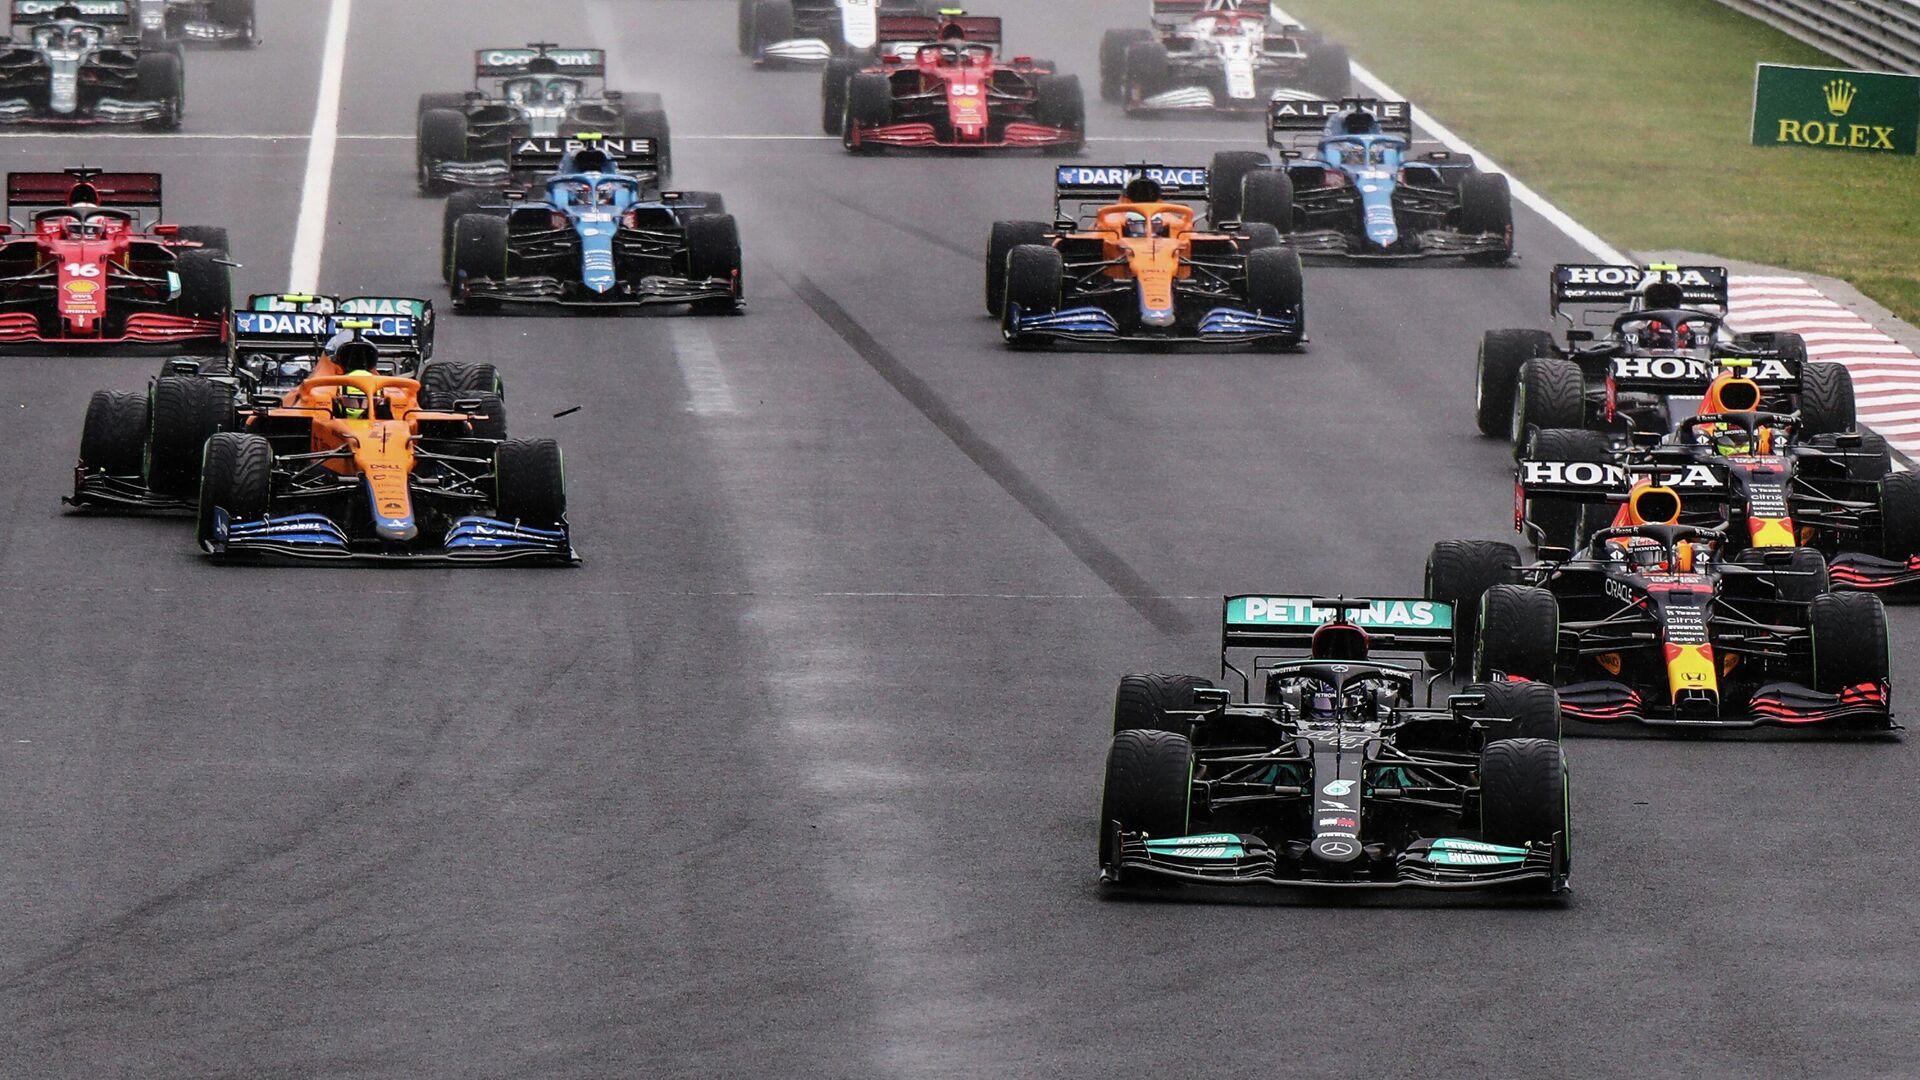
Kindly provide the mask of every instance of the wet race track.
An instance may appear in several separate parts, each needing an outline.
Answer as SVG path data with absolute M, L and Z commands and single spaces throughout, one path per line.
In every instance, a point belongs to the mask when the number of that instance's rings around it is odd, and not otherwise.
M 1915 753 L 1902 743 L 1570 738 L 1577 857 L 1571 902 L 1254 894 L 1113 901 L 1095 887 L 1095 816 L 1113 682 L 1127 669 L 1212 671 L 1223 592 L 1413 593 L 1433 539 L 1510 535 L 1510 457 L 1472 429 L 1472 356 L 1484 328 L 1544 324 L 1547 268 L 1584 251 L 1524 210 L 1516 267 L 1309 267 L 1309 346 L 1301 354 L 1010 353 L 980 305 L 981 251 L 992 219 L 1045 215 L 1051 157 L 854 159 L 819 134 L 817 73 L 757 73 L 735 52 L 732 3 L 625 0 L 525 4 L 358 0 L 353 7 L 321 287 L 442 300 L 438 357 L 499 362 L 519 433 L 564 443 L 579 570 L 214 568 L 194 553 L 188 524 L 62 514 L 88 393 L 144 386 L 152 358 L 6 358 L 0 365 L 8 463 L 0 482 L 0 822 L 0 1075 L 23 1077 L 1033 1077 L 1221 1075 L 1904 1075 L 1916 1070 Z M 414 97 L 467 84 L 473 48 L 539 40 L 608 48 L 617 88 L 662 90 L 674 124 L 677 184 L 723 191 L 744 235 L 749 314 L 721 319 L 453 318 L 436 267 L 440 203 L 414 194 Z M 286 284 L 328 4 L 271 4 L 259 51 L 192 53 L 186 133 L 174 138 L 0 139 L 6 167 L 163 169 L 172 219 L 231 227 L 242 294 Z M 1096 97 L 1098 29 L 1135 15 L 1131 3 L 1005 3 L 1009 43 L 1080 74 L 1091 100 L 1089 162 L 1204 164 L 1215 149 L 1258 146 L 1257 122 L 1130 121 Z M 1894 609 L 1896 686 L 1920 685 L 1920 617 Z

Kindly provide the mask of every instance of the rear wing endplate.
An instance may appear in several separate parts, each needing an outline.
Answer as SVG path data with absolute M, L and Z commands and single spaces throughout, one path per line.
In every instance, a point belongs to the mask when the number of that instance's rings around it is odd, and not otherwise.
M 1233 649 L 1303 649 L 1311 646 L 1314 632 L 1344 609 L 1350 622 L 1367 632 L 1373 645 L 1392 651 L 1420 651 L 1450 647 L 1454 639 L 1452 605 L 1444 601 L 1414 597 L 1347 598 L 1339 599 L 1247 593 L 1223 598 L 1222 652 Z

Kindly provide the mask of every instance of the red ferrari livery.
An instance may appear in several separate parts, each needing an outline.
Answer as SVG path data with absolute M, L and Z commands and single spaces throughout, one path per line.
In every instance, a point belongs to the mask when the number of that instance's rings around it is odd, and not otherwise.
M 153 223 L 161 211 L 161 176 L 153 173 L 112 173 L 74 168 L 62 173 L 9 173 L 7 180 L 7 219 L 17 222 L 16 210 L 32 210 L 26 229 L 0 223 L 0 345 L 39 343 L 74 346 L 193 344 L 224 341 L 230 304 L 230 266 L 225 229 Z
M 855 61 L 831 61 L 823 85 L 823 117 L 828 133 L 840 134 L 847 149 L 869 154 L 887 147 L 934 149 L 1052 149 L 1078 151 L 1085 142 L 1085 107 L 1078 77 L 1055 74 L 1053 64 L 1020 55 L 1005 63 L 996 55 L 1001 39 L 1001 19 L 989 17 L 946 16 L 942 17 L 899 16 L 879 19 L 880 64 L 863 68 Z

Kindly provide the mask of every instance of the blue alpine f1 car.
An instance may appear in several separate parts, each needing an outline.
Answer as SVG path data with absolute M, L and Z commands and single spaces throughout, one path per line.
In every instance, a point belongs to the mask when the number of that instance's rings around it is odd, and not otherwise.
M 1302 254 L 1388 260 L 1459 256 L 1472 264 L 1505 264 L 1513 252 L 1513 218 L 1506 176 L 1481 171 L 1473 159 L 1438 146 L 1414 143 L 1409 103 L 1365 98 L 1291 100 L 1276 98 L 1269 105 L 1269 144 L 1280 156 L 1277 164 L 1263 151 L 1232 151 L 1215 154 L 1211 171 L 1215 212 L 1220 219 L 1270 223 L 1280 231 L 1284 242 Z
M 628 163 L 648 163 L 655 151 L 649 141 L 585 134 L 565 139 L 529 139 L 515 151 L 516 168 L 527 159 L 551 159 L 558 168 L 546 181 L 522 191 L 456 193 L 448 202 L 443 239 L 444 266 L 457 312 L 487 312 L 505 305 L 545 305 L 606 310 L 665 304 L 687 305 L 700 313 L 734 313 L 743 305 L 740 243 L 735 218 L 725 213 L 722 197 L 710 192 L 653 192 L 646 167 L 629 172 Z

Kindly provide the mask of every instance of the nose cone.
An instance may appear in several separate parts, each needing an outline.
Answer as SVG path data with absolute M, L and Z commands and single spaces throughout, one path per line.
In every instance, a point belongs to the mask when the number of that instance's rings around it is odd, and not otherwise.
M 375 534 L 382 539 L 392 541 L 410 541 L 418 536 L 418 527 L 410 517 L 401 518 L 376 518 Z

